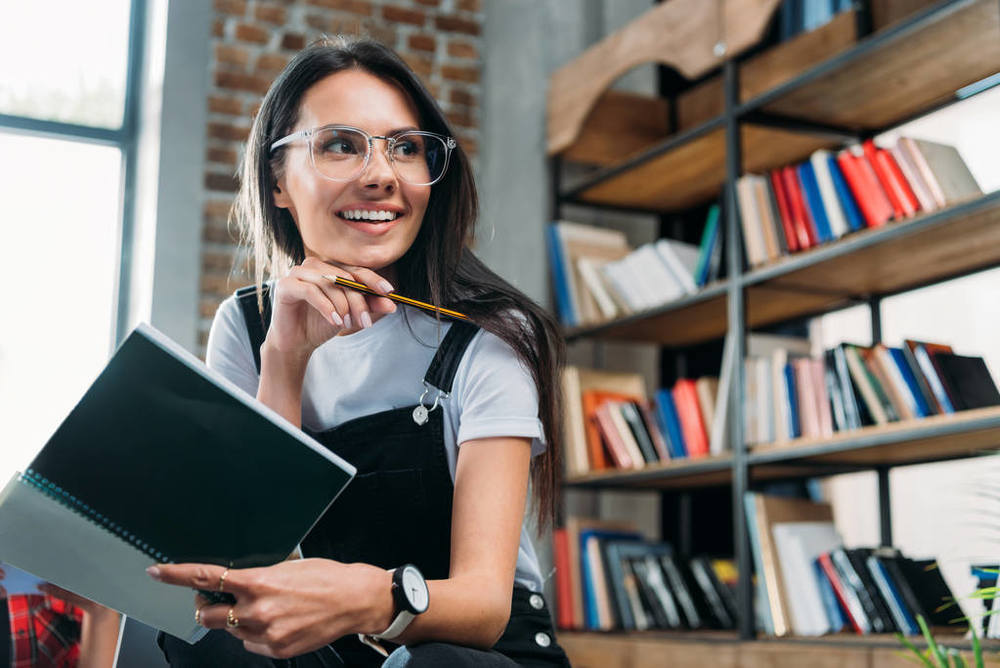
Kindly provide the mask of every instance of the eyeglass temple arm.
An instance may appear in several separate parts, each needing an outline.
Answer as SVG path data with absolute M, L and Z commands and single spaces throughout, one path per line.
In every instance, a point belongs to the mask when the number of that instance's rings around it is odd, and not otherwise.
M 290 143 L 302 137 L 308 136 L 309 131 L 300 131 L 286 136 L 272 143 L 269 150 L 272 152 L 282 146 Z

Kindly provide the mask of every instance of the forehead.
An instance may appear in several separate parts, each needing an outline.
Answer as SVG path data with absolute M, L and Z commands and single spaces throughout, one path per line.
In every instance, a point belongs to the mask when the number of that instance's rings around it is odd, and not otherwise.
M 297 129 L 306 129 L 328 124 L 343 124 L 355 126 L 374 134 L 382 134 L 402 127 L 419 127 L 419 117 L 415 107 L 406 94 L 395 85 L 361 70 L 351 69 L 329 75 L 312 86 L 302 98 Z

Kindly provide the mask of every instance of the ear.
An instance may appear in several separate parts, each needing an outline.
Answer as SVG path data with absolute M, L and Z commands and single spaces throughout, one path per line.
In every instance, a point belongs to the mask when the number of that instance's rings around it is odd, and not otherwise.
M 277 207 L 281 208 L 292 209 L 292 201 L 285 186 L 284 179 L 278 179 L 278 180 L 273 191 L 274 202 Z

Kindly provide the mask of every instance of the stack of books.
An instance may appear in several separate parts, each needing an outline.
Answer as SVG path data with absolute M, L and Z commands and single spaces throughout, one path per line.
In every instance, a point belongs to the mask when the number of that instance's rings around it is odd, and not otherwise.
M 978 408 L 1000 405 L 1000 393 L 982 357 L 957 355 L 950 346 L 907 339 L 900 348 L 879 344 L 868 347 L 845 343 L 825 352 L 821 358 L 809 356 L 808 341 L 774 336 L 780 342 L 767 354 L 757 354 L 751 349 L 745 361 L 744 426 L 748 444 L 783 442 L 801 437 L 824 438 L 845 430 Z
M 719 206 L 712 206 L 709 212 L 700 247 L 670 239 L 663 239 L 632 249 L 621 231 L 566 221 L 552 222 L 547 231 L 551 271 L 560 320 L 567 326 L 589 325 L 657 307 L 697 291 L 707 283 L 718 278 L 721 264 Z
M 724 447 L 725 407 L 726 391 L 718 378 L 679 379 L 673 387 L 657 390 L 653 403 L 648 400 L 640 374 L 603 371 L 568 365 L 563 371 L 562 382 L 565 405 L 564 416 L 567 474 L 571 476 L 612 469 L 630 470 L 661 462 L 719 454 Z
M 736 629 L 736 568 L 733 559 L 704 557 L 687 558 L 675 553 L 669 543 L 646 541 L 631 523 L 611 522 L 587 518 L 569 517 L 565 526 L 554 531 L 554 560 L 556 569 L 557 627 L 564 629 L 597 630 L 698 629 L 707 628 Z
M 846 631 L 862 634 L 899 632 L 909 636 L 921 633 L 916 617 L 921 615 L 929 626 L 945 627 L 961 621 L 962 613 L 955 606 L 954 598 L 934 559 L 913 560 L 891 547 L 845 549 L 833 523 L 832 509 L 828 504 L 748 492 L 745 505 L 756 574 L 756 593 L 762 629 L 770 635 L 813 636 Z
M 932 212 L 981 195 L 981 190 L 956 148 L 934 142 L 901 136 L 891 148 L 880 148 L 871 140 L 852 146 L 835 154 L 825 150 L 815 151 L 808 162 L 783 167 L 764 174 L 748 174 L 737 180 L 737 199 L 742 225 L 746 258 L 750 267 L 758 267 L 775 261 L 785 255 L 802 251 L 836 240 L 852 232 L 910 218 L 922 212 Z

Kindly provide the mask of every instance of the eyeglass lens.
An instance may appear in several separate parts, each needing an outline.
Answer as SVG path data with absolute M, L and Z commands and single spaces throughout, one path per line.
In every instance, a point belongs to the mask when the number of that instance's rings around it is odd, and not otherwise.
M 313 134 L 311 150 L 315 167 L 322 175 L 335 180 L 351 180 L 359 175 L 364 166 L 369 147 L 368 138 L 359 131 L 343 128 L 325 128 Z M 390 161 L 400 179 L 415 185 L 432 184 L 441 177 L 446 163 L 447 148 L 444 140 L 435 136 L 412 132 L 397 134 L 391 144 Z

